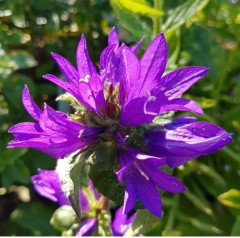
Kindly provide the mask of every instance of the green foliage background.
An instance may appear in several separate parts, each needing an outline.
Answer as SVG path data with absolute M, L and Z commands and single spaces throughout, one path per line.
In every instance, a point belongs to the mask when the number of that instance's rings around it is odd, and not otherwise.
M 32 120 L 24 110 L 21 101 L 21 94 L 24 84 L 28 85 L 32 94 L 38 105 L 42 105 L 44 101 L 56 108 L 65 110 L 67 105 L 56 103 L 55 98 L 61 92 L 53 85 L 42 79 L 42 75 L 48 73 L 60 74 L 49 53 L 58 52 L 75 64 L 75 52 L 81 34 L 84 33 L 87 39 L 90 56 L 97 65 L 101 51 L 107 44 L 107 36 L 112 26 L 116 26 L 121 40 L 130 45 L 136 43 L 144 34 L 145 38 L 139 57 L 154 36 L 160 32 L 165 32 L 169 46 L 169 54 L 168 71 L 187 65 L 202 65 L 210 68 L 208 75 L 189 90 L 185 97 L 192 98 L 200 103 L 206 114 L 198 119 L 218 124 L 233 134 L 234 142 L 221 151 L 211 155 L 202 157 L 185 165 L 174 171 L 188 188 L 187 193 L 176 195 L 163 193 L 164 217 L 160 220 L 147 218 L 145 226 L 136 221 L 129 235 L 138 230 L 147 235 L 240 235 L 240 81 L 240 0 L 234 0 L 117 0 L 15 0 L 0 0 L 0 134 L 1 138 L 0 149 L 0 235 L 61 235 L 50 225 L 49 221 L 57 205 L 37 195 L 34 191 L 29 177 L 37 172 L 37 168 L 54 169 L 55 161 L 44 154 L 33 150 L 21 149 L 5 149 L 12 136 L 6 132 L 9 127 L 19 122 Z

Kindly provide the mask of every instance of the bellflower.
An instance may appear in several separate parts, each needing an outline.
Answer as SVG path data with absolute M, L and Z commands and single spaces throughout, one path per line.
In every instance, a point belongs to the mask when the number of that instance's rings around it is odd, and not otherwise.
M 98 73 L 88 55 L 85 38 L 82 36 L 78 45 L 76 55 L 77 69 L 63 57 L 54 53 L 52 55 L 66 80 L 65 82 L 51 74 L 44 75 L 44 78 L 60 86 L 73 96 L 79 105 L 75 108 L 77 117 L 72 117 L 55 111 L 46 105 L 42 112 L 35 104 L 30 97 L 26 87 L 23 94 L 23 102 L 27 111 L 38 122 L 34 123 L 21 123 L 12 127 L 9 131 L 14 134 L 14 138 L 8 147 L 28 147 L 37 149 L 49 154 L 56 158 L 62 158 L 68 154 L 81 149 L 91 147 L 94 151 L 94 144 L 104 143 L 108 146 L 115 147 L 119 170 L 117 174 L 118 180 L 125 184 L 125 193 L 123 209 L 124 214 L 128 213 L 134 206 L 137 199 L 151 212 L 161 218 L 162 211 L 161 200 L 158 188 L 172 193 L 185 192 L 185 188 L 178 179 L 161 171 L 161 166 L 165 165 L 174 168 L 200 156 L 208 154 L 219 150 L 232 141 L 230 134 L 220 127 L 206 122 L 198 122 L 192 117 L 180 117 L 166 121 L 162 120 L 165 113 L 176 111 L 183 111 L 202 115 L 203 111 L 197 102 L 181 97 L 193 84 L 206 75 L 208 68 L 201 66 L 189 66 L 164 74 L 168 57 L 168 50 L 166 40 L 162 33 L 154 38 L 140 59 L 136 55 L 136 51 L 140 46 L 143 39 L 134 47 L 130 48 L 124 44 L 120 45 L 116 30 L 114 29 L 109 34 L 108 47 L 104 49 L 100 57 L 100 73 Z M 111 171 L 115 171 L 115 164 Z
M 69 201 L 65 194 L 63 193 L 57 172 L 54 170 L 42 170 L 38 169 L 38 174 L 32 176 L 32 182 L 36 191 L 42 196 L 56 202 L 61 206 L 70 205 Z M 101 203 L 104 198 L 93 186 L 91 181 L 89 178 L 88 183 L 89 189 L 82 189 L 79 191 L 80 195 L 80 204 L 83 212 L 87 214 L 91 212 L 94 209 L 100 209 L 96 207 Z M 116 212 L 115 217 L 111 224 L 112 234 L 115 236 L 122 236 L 127 230 L 135 218 L 137 214 L 134 214 L 128 218 L 128 216 L 122 213 L 122 208 L 118 208 Z M 75 236 L 90 236 L 97 230 L 98 222 L 97 217 L 90 217 L 92 218 L 87 218 L 82 221 Z

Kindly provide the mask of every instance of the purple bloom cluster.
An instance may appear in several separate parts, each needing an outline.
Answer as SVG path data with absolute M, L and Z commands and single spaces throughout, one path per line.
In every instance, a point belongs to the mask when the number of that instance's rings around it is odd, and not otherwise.
M 61 206 L 70 205 L 70 203 L 68 199 L 62 191 L 61 186 L 57 172 L 54 170 L 45 171 L 47 170 L 38 170 L 38 174 L 33 176 L 32 177 L 32 182 L 36 191 L 42 196 L 47 198 L 57 203 Z M 135 218 L 137 214 L 134 214 L 130 217 L 122 213 L 122 207 L 116 211 L 114 220 L 111 224 L 112 234 L 115 236 L 122 236 L 127 230 Z M 88 180 L 89 190 L 90 191 L 91 203 L 86 195 L 83 190 L 79 190 L 80 196 L 80 203 L 82 211 L 86 213 L 90 213 L 92 203 L 98 203 L 103 197 L 93 186 L 91 180 Z M 77 232 L 76 236 L 89 236 L 97 230 L 98 223 L 98 219 L 95 217 L 89 218 L 83 220 L 80 225 Z
M 203 111 L 197 103 L 190 99 L 182 98 L 183 93 L 207 73 L 208 68 L 199 66 L 192 66 L 181 68 L 169 73 L 164 74 L 168 57 L 168 50 L 166 40 L 163 34 L 159 34 L 150 44 L 140 59 L 135 55 L 142 41 L 132 48 L 120 43 L 115 28 L 109 34 L 109 45 L 103 51 L 100 57 L 100 72 L 99 74 L 88 56 L 85 37 L 81 37 L 76 54 L 77 69 L 63 57 L 55 53 L 51 54 L 67 81 L 63 81 L 50 73 L 43 77 L 64 89 L 74 97 L 80 105 L 77 110 L 76 117 L 71 117 L 63 113 L 54 110 L 45 104 L 43 111 L 35 105 L 26 86 L 23 92 L 23 103 L 27 111 L 37 121 L 33 123 L 28 122 L 17 124 L 8 130 L 15 136 L 8 147 L 27 147 L 37 149 L 54 157 L 60 159 L 77 150 L 88 147 L 99 142 L 109 142 L 117 148 L 118 162 L 120 167 L 117 176 L 120 182 L 125 182 L 125 195 L 123 209 L 124 215 L 134 208 L 137 198 L 150 212 L 161 218 L 162 210 L 161 200 L 158 188 L 173 193 L 185 192 L 185 188 L 179 180 L 161 170 L 160 166 L 167 165 L 172 168 L 178 167 L 193 159 L 219 150 L 232 141 L 231 136 L 221 128 L 208 122 L 196 122 L 196 118 L 183 116 L 166 122 L 161 121 L 161 115 L 171 111 L 184 111 L 202 115 Z M 155 122 L 156 116 L 160 122 Z

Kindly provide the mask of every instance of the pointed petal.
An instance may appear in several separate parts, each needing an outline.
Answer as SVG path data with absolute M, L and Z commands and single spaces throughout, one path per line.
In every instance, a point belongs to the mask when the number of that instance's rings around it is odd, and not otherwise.
M 100 57 L 100 69 L 102 82 L 103 81 L 107 82 L 115 86 L 117 82 L 119 82 L 120 75 L 119 74 L 119 69 L 120 61 L 118 56 L 116 55 L 115 50 L 117 46 L 116 44 L 113 44 L 104 49 Z
M 177 98 L 170 101 L 169 101 L 168 105 L 165 105 L 160 108 L 160 112 L 157 114 L 161 114 L 170 111 L 186 111 L 194 113 L 201 115 L 203 115 L 204 114 L 199 104 L 196 102 L 192 100 L 183 98 Z
M 155 166 L 150 163 L 150 161 L 140 161 L 139 164 L 141 168 L 151 179 L 159 188 L 168 192 L 173 193 L 178 193 L 186 191 L 186 189 L 184 185 L 176 178 L 162 171 Z
M 113 27 L 108 36 L 108 45 L 117 44 L 118 45 L 119 44 L 119 40 L 115 27 Z
M 39 169 L 37 174 L 31 177 L 32 182 L 36 191 L 42 196 L 47 198 L 55 202 L 58 202 L 60 206 L 66 205 L 70 205 L 69 201 L 62 191 L 58 175 L 55 170 L 43 170 Z
M 123 214 L 123 210 L 121 206 L 120 208 L 116 210 L 118 211 L 116 211 L 114 220 L 112 224 L 113 236 L 123 236 L 125 232 L 123 232 L 127 229 L 123 229 L 127 223 L 128 219 L 128 218 L 127 214 Z
M 74 84 L 72 85 L 76 85 L 77 84 L 79 80 L 79 76 L 77 71 L 72 65 L 72 64 L 63 57 L 62 56 L 55 53 L 51 53 L 52 56 L 56 62 L 60 69 L 63 74 L 68 82 Z
M 160 81 L 159 85 L 165 96 L 167 96 L 169 100 L 176 98 L 181 97 L 184 92 L 188 90 L 191 86 L 201 78 L 205 76 L 208 71 L 208 68 L 204 67 L 196 66 L 190 66 L 182 68 L 181 68 L 167 74 L 160 79 Z
M 80 78 L 85 79 L 87 75 L 92 76 L 90 77 L 97 75 L 97 71 L 96 71 L 95 67 L 89 57 L 87 48 L 86 44 L 86 40 L 83 34 L 82 36 L 78 46 L 76 54 L 78 56 L 76 57 L 78 70 L 79 76 Z
M 163 34 L 159 34 L 150 44 L 142 57 L 140 61 L 141 67 L 141 73 L 140 78 L 138 82 L 139 85 L 138 96 L 145 96 L 147 91 L 150 91 L 155 87 L 159 85 L 159 80 L 161 77 L 165 69 L 167 63 L 168 53 L 167 45 L 166 40 Z
M 120 74 L 122 75 L 122 79 L 120 82 L 120 89 L 122 85 L 124 89 L 124 93 L 126 97 L 124 101 L 126 102 L 131 100 L 131 99 L 135 97 L 139 89 L 139 83 L 140 65 L 139 61 L 136 56 L 131 50 L 130 48 L 124 45 L 121 47 L 120 56 L 120 61 L 121 59 L 120 68 Z
M 194 159 L 200 156 L 215 152 L 219 150 L 232 141 L 231 136 L 226 131 L 219 127 L 210 123 L 204 122 L 197 122 L 195 123 L 190 123 L 190 124 L 178 127 L 177 126 L 172 130 L 168 130 L 160 132 L 155 132 L 151 131 L 145 134 L 146 137 L 149 143 L 150 148 L 149 153 L 155 156 L 165 156 L 167 159 L 167 164 L 171 167 L 177 167 L 185 163 L 190 160 Z
M 76 235 L 77 237 L 84 236 L 91 236 L 93 232 L 97 229 L 97 219 L 95 218 L 89 218 L 91 219 L 87 219 L 82 222 L 81 223 L 81 224 Z
M 144 40 L 144 37 L 143 37 L 138 41 L 139 42 L 130 49 L 135 53 L 133 54 L 137 54 L 138 51 L 142 44 Z
M 28 88 L 26 84 L 25 86 L 22 93 L 22 101 L 25 108 L 31 117 L 38 121 L 40 116 L 42 112 L 42 110 L 36 105 L 31 96 Z
M 152 181 L 147 179 L 143 176 L 142 176 L 137 169 L 130 171 L 132 172 L 131 176 L 133 185 L 137 196 L 143 205 L 152 213 L 157 217 L 161 217 L 162 211 L 162 205 L 160 195 L 156 187 Z
M 123 214 L 127 214 L 128 213 L 133 209 L 136 202 L 136 195 L 134 185 L 132 184 L 132 180 L 130 176 L 126 173 L 124 177 L 125 181 L 125 192 L 124 201 L 123 210 Z

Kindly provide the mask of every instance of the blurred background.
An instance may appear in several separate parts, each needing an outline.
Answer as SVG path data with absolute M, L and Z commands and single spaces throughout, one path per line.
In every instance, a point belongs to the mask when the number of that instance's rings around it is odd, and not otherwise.
M 49 221 L 53 213 L 58 206 L 35 193 L 29 178 L 40 169 L 53 169 L 57 161 L 40 152 L 29 149 L 6 149 L 7 143 L 13 138 L 7 131 L 10 126 L 19 122 L 32 120 L 25 111 L 21 102 L 21 95 L 24 84 L 27 84 L 35 101 L 41 106 L 46 102 L 54 108 L 64 110 L 67 106 L 56 103 L 55 98 L 60 93 L 56 86 L 43 79 L 41 75 L 49 73 L 59 75 L 60 73 L 49 53 L 56 52 L 67 58 L 75 65 L 75 54 L 77 45 L 82 33 L 86 36 L 90 56 L 97 67 L 101 51 L 107 46 L 107 35 L 114 25 L 117 29 L 121 41 L 129 45 L 135 44 L 143 35 L 145 40 L 139 53 L 139 58 L 153 37 L 160 32 L 164 32 L 169 45 L 169 57 L 167 71 L 188 65 L 208 66 L 210 70 L 206 77 L 194 85 L 184 96 L 198 101 L 206 113 L 197 119 L 215 123 L 232 133 L 234 142 L 221 151 L 211 155 L 202 157 L 183 166 L 173 172 L 181 179 L 188 189 L 186 193 L 178 195 L 163 193 L 164 217 L 156 222 L 145 235 L 225 235 L 240 235 L 240 76 L 240 0 L 109 0 L 0 0 L 0 162 L 0 235 L 30 235 L 35 236 L 60 235 L 60 232 L 51 226 Z

